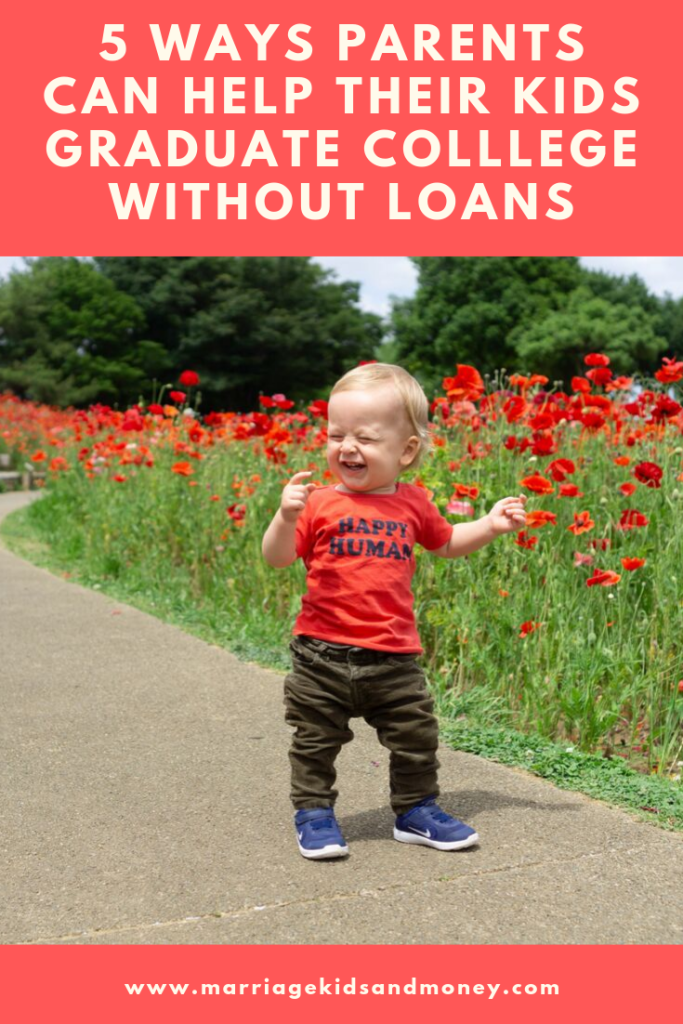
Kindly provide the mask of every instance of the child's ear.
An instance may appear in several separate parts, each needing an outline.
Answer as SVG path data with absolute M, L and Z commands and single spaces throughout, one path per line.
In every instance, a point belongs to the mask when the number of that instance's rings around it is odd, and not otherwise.
M 414 461 L 419 449 L 419 438 L 413 434 L 405 444 L 404 450 L 400 461 L 406 468 Z

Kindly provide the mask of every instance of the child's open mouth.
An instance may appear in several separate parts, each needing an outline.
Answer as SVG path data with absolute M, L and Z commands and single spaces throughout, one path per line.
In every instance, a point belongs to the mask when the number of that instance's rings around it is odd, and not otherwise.
M 365 469 L 365 465 L 360 463 L 353 463 L 342 461 L 341 464 L 344 469 L 349 472 L 356 473 L 364 469 Z

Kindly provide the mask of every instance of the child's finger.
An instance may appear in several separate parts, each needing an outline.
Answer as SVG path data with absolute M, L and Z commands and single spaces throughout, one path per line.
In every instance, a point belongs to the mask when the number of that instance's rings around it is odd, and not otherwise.
M 298 484 L 303 478 L 308 477 L 312 475 L 312 471 L 302 471 L 295 474 L 288 482 L 290 486 L 294 484 Z

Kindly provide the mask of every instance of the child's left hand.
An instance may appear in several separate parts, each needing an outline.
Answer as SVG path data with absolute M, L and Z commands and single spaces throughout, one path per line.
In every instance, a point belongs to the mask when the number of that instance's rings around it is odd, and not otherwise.
M 523 529 L 526 522 L 525 506 L 527 499 L 524 494 L 517 497 L 505 497 L 495 504 L 488 514 L 491 525 L 496 534 L 503 534 Z

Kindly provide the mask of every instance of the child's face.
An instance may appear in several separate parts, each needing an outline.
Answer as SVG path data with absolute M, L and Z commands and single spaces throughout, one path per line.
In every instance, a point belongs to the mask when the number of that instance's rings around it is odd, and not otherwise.
M 328 418 L 328 444 L 327 455 L 329 468 L 347 492 L 382 493 L 393 493 L 397 477 L 412 461 L 418 449 L 419 439 L 413 434 L 399 394 L 390 384 L 373 388 L 341 392 L 332 396 L 329 403 Z

